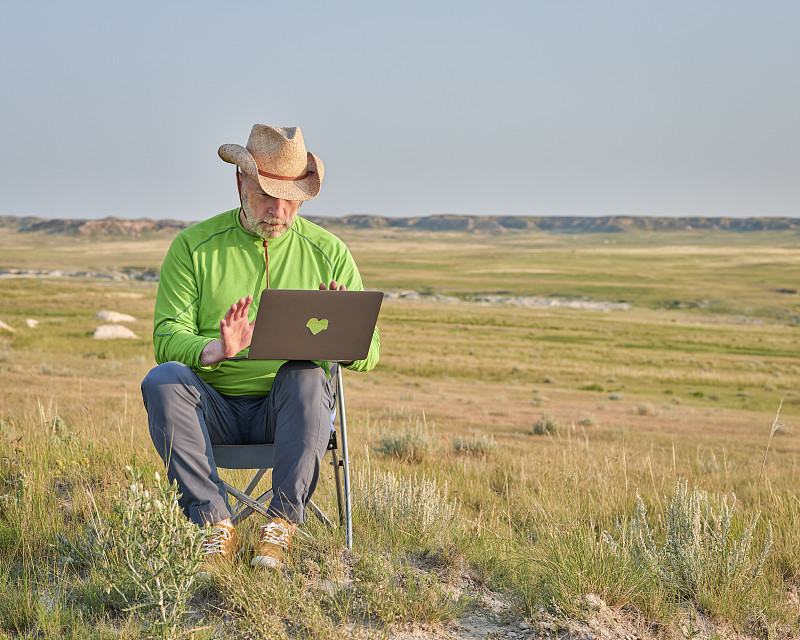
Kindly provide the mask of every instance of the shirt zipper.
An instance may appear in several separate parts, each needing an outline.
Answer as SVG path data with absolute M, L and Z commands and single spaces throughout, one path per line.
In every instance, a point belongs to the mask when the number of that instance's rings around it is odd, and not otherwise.
M 264 240 L 264 265 L 267 271 L 267 289 L 269 289 L 269 240 Z

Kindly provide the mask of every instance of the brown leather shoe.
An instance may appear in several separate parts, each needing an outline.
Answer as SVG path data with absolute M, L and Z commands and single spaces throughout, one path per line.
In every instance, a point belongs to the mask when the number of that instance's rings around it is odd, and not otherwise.
M 223 563 L 233 563 L 235 557 L 240 550 L 241 545 L 235 528 L 222 523 L 216 523 L 212 528 L 209 534 L 201 544 L 202 561 L 198 571 L 198 577 L 207 578 Z
M 261 566 L 274 569 L 283 569 L 285 559 L 290 551 L 291 539 L 295 525 L 279 517 L 272 517 L 268 523 L 260 528 L 260 533 L 254 556 L 251 562 L 251 566 Z

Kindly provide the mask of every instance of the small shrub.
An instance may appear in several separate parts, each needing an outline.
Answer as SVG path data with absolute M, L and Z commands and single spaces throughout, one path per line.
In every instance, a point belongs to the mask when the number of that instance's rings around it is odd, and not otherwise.
M 622 400 L 623 396 L 622 393 L 617 392 L 613 392 L 608 395 L 608 399 L 614 401 L 618 401 Z
M 446 481 L 440 489 L 435 479 L 415 474 L 410 477 L 399 477 L 390 471 L 374 471 L 369 467 L 364 471 L 354 475 L 354 494 L 361 497 L 355 509 L 367 522 L 390 534 L 404 533 L 416 538 L 418 542 L 431 541 L 446 542 L 455 536 L 459 510 L 458 502 L 447 497 L 448 487 Z
M 559 434 L 562 430 L 562 425 L 558 419 L 549 414 L 545 413 L 534 425 L 533 429 L 533 433 L 537 435 L 550 434 Z
M 381 435 L 377 450 L 385 455 L 398 458 L 404 461 L 420 462 L 429 457 L 435 447 L 435 437 L 430 434 L 426 423 L 417 419 L 414 425 L 405 421 L 399 431 L 386 431 Z
M 597 424 L 597 419 L 592 415 L 585 417 L 578 421 L 578 426 L 584 427 L 593 426 Z
M 40 366 L 40 372 L 44 375 L 57 376 L 64 377 L 73 375 L 73 370 L 68 368 L 63 367 L 59 367 L 53 366 L 45 363 Z
M 578 387 L 578 390 L 587 391 L 596 391 L 601 392 L 605 390 L 600 384 L 594 383 L 584 386 Z
M 475 433 L 475 435 L 471 438 L 456 436 L 453 437 L 453 447 L 455 452 L 461 454 L 466 454 L 480 456 L 485 456 L 494 451 L 497 446 L 492 435 L 482 434 Z
M 61 417 L 55 414 L 49 421 L 50 438 L 53 445 L 67 444 L 71 443 L 75 438 L 77 434 L 71 431 Z
M 640 403 L 632 410 L 636 415 L 643 416 L 656 416 L 658 413 L 654 406 L 649 403 Z
M 75 542 L 59 535 L 57 546 L 64 564 L 99 572 L 110 603 L 128 611 L 155 612 L 157 618 L 152 624 L 151 637 L 176 638 L 185 618 L 187 605 L 195 583 L 200 562 L 200 545 L 206 532 L 187 520 L 178 504 L 177 486 L 165 484 L 156 473 L 153 490 L 143 488 L 141 472 L 130 470 L 132 482 L 123 496 L 116 500 L 113 524 L 98 518 L 88 527 L 84 537 Z
M 772 549 L 772 525 L 760 551 L 755 548 L 755 530 L 759 517 L 759 513 L 748 523 L 742 523 L 735 516 L 735 497 L 730 507 L 725 497 L 716 506 L 706 493 L 697 488 L 688 489 L 688 483 L 678 480 L 672 499 L 664 498 L 664 516 L 659 519 L 660 531 L 655 531 L 650 527 L 644 502 L 638 494 L 635 516 L 625 525 L 618 525 L 621 543 L 606 536 L 606 540 L 617 555 L 624 553 L 630 562 L 651 568 L 660 578 L 661 582 L 685 599 L 696 599 L 699 604 L 717 609 L 721 600 L 725 597 L 742 602 L 762 573 L 766 560 Z

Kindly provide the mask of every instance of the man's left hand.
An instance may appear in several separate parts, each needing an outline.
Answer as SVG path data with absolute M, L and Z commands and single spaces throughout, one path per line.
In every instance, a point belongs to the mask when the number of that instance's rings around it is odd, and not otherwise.
M 346 289 L 345 285 L 338 285 L 337 281 L 333 280 L 328 287 L 325 283 L 320 283 L 319 288 L 320 290 L 345 291 Z M 353 364 L 353 361 L 343 361 L 338 363 L 342 366 L 349 366 Z
M 325 283 L 320 283 L 319 288 L 321 290 L 337 290 L 342 291 L 346 290 L 345 285 L 338 285 L 337 281 L 333 280 L 328 287 Z

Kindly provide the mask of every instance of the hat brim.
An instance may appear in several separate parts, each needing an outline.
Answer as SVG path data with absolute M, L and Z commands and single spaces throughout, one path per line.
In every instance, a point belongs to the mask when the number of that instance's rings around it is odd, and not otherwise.
M 218 154 L 223 161 L 236 165 L 247 175 L 259 183 L 264 192 L 271 196 L 287 200 L 302 201 L 313 199 L 318 195 L 324 175 L 324 166 L 320 158 L 310 152 L 307 152 L 307 166 L 308 176 L 300 180 L 285 180 L 269 178 L 258 173 L 258 168 L 254 159 L 247 149 L 237 144 L 226 144 L 219 147 Z

